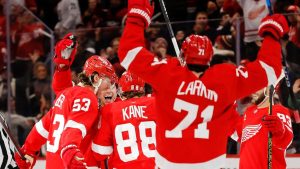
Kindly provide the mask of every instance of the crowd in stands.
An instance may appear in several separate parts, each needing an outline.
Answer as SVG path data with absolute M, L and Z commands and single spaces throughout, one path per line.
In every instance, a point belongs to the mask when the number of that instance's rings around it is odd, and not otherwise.
M 125 0 L 11 0 L 10 20 L 11 62 L 11 72 L 7 73 L 6 64 L 7 60 L 6 37 L 6 0 L 1 0 L 0 9 L 0 97 L 1 111 L 7 111 L 7 92 L 11 92 L 13 104 L 10 105 L 13 114 L 19 115 L 27 122 L 19 125 L 19 131 L 28 131 L 32 126 L 51 106 L 51 73 L 50 38 L 46 35 L 50 33 L 47 27 L 54 31 L 56 41 L 69 32 L 75 32 L 79 45 L 76 58 L 72 66 L 73 79 L 76 83 L 76 74 L 82 71 L 83 64 L 89 57 L 96 54 L 107 58 L 113 65 L 119 78 L 125 70 L 120 64 L 117 54 L 119 42 L 127 11 Z M 238 64 L 246 63 L 255 59 L 261 44 L 260 38 L 257 34 L 258 26 L 262 18 L 269 13 L 264 0 L 175 0 L 165 0 L 166 5 L 179 47 L 187 35 L 195 34 L 208 36 L 214 45 L 214 56 L 211 64 L 227 63 Z M 300 60 L 299 56 L 300 50 L 300 0 L 272 0 L 275 12 L 285 14 L 290 24 L 290 31 L 287 37 L 282 41 L 282 49 L 286 57 L 292 83 L 292 88 L 298 103 L 300 102 Z M 145 33 L 147 39 L 146 46 L 154 52 L 159 60 L 170 57 L 174 57 L 175 53 L 158 2 L 156 7 L 152 24 Z M 296 106 L 292 102 L 286 86 L 283 80 L 280 95 L 282 105 L 295 110 Z M 300 153 L 300 124 L 293 123 L 295 139 L 288 153 Z M 21 144 L 23 144 L 25 132 L 19 132 L 18 137 Z M 6 78 L 11 78 L 11 91 L 7 91 Z M 246 105 L 249 99 L 245 98 L 240 103 Z M 236 49 L 237 39 L 241 45 Z M 37 18 L 43 21 L 46 25 L 42 24 Z M 230 152 L 236 153 L 236 149 Z M 151 91 L 150 87 L 147 91 Z

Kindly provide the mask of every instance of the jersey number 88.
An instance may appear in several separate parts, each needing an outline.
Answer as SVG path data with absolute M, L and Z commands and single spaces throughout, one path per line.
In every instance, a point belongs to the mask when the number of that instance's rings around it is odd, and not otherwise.
M 138 130 L 135 129 L 135 126 L 130 123 L 122 124 L 116 126 L 115 131 L 115 137 L 117 145 L 117 149 L 120 159 L 125 162 L 136 160 L 138 157 L 140 152 L 139 151 L 137 139 L 137 135 L 136 131 L 140 131 L 139 132 L 139 137 L 140 135 L 142 153 L 147 157 L 149 158 L 155 156 L 156 149 L 152 150 L 149 147 L 150 144 L 156 144 L 155 137 L 155 129 L 156 125 L 154 121 L 144 121 L 144 122 L 139 123 Z M 146 129 L 150 129 L 152 134 L 150 137 L 146 135 Z M 124 139 L 122 133 L 124 133 L 125 132 L 129 133 L 128 134 L 128 139 Z M 130 148 L 131 152 L 126 154 L 125 150 L 127 147 Z

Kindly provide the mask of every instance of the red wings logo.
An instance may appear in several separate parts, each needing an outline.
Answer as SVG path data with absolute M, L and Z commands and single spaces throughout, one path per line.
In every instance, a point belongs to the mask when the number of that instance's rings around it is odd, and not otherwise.
M 246 141 L 254 136 L 258 133 L 262 126 L 261 124 L 256 124 L 258 125 L 249 125 L 244 128 L 242 132 L 242 136 L 241 143 L 245 142 Z

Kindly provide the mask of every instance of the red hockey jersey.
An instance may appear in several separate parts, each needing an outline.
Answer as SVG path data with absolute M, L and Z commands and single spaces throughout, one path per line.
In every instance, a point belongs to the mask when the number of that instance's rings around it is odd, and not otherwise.
M 244 66 L 236 67 L 230 64 L 220 64 L 208 69 L 201 77 L 197 77 L 185 67 L 181 67 L 178 61 L 174 59 L 158 61 L 154 59 L 154 55 L 144 48 L 144 27 L 127 22 L 120 43 L 118 55 L 122 66 L 139 76 L 152 86 L 156 93 L 157 119 L 156 137 L 157 145 L 156 165 L 160 168 L 187 169 L 199 168 L 203 169 L 222 168 L 225 158 L 227 139 L 230 126 L 228 122 L 231 119 L 233 111 L 226 111 L 230 105 L 237 99 L 248 95 L 276 81 L 281 71 L 281 51 L 279 42 L 270 37 L 266 37 L 263 43 L 257 60 Z
M 109 168 L 123 169 L 127 168 L 134 169 L 154 169 L 155 165 L 154 158 L 156 152 L 155 145 L 156 143 L 155 138 L 156 124 L 155 122 L 154 97 L 143 97 L 141 98 L 134 98 L 124 101 L 120 101 L 104 106 L 102 110 L 101 126 L 97 135 L 92 144 L 92 150 L 97 161 L 101 161 L 110 155 L 109 161 L 111 166 Z
M 61 94 L 59 93 L 66 89 L 73 86 L 72 78 L 72 74 L 70 69 L 63 71 L 61 71 L 55 70 L 52 81 L 52 87 L 56 95 L 57 95 Z
M 268 114 L 268 107 L 264 108 L 257 108 L 257 106 L 250 106 L 246 111 L 244 115 L 243 123 L 243 127 L 241 141 L 240 164 L 240 169 L 267 169 L 268 139 L 268 131 L 262 125 L 262 120 L 263 116 Z M 285 132 L 280 138 L 273 136 L 272 141 L 273 146 L 272 151 L 272 169 L 286 169 L 285 155 L 285 151 L 292 142 L 293 135 L 290 115 L 288 109 L 287 109 L 281 105 L 273 105 L 273 114 L 278 116 L 284 124 Z
M 60 152 L 61 148 L 66 145 L 73 144 L 77 145 L 83 154 L 87 151 L 93 137 L 96 133 L 99 122 L 98 103 L 97 99 L 92 90 L 84 87 L 75 86 L 70 88 L 65 89 L 56 99 L 52 108 L 35 126 L 29 135 L 26 140 L 25 145 L 34 151 L 39 150 L 40 146 L 39 144 L 36 144 L 36 139 L 43 137 L 45 142 L 47 138 L 47 143 L 46 166 L 47 169 L 64 169 L 63 163 L 61 159 Z M 90 166 L 89 160 L 90 159 L 86 158 L 87 165 Z

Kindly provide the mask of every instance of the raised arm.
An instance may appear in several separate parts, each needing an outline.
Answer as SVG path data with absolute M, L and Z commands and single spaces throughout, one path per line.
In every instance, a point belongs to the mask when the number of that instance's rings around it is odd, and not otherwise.
M 55 55 L 53 61 L 55 64 L 55 70 L 52 82 L 52 87 L 54 91 L 57 95 L 65 89 L 69 87 L 73 86 L 70 67 L 74 60 L 77 49 L 77 43 L 75 38 L 73 34 L 69 33 L 60 41 L 56 44 L 55 49 Z
M 157 89 L 157 87 L 168 80 L 165 78 L 170 78 L 169 73 L 179 69 L 183 69 L 177 60 L 164 60 L 160 61 L 154 57 L 154 54 L 147 50 L 145 47 L 144 29 L 147 28 L 150 23 L 151 18 L 153 11 L 153 7 L 149 2 L 149 0 L 128 0 L 128 8 L 129 10 L 125 28 L 121 38 L 120 43 L 118 54 L 121 64 L 126 70 L 129 70 L 137 75 L 150 84 L 153 88 Z M 168 73 L 168 77 L 163 76 Z M 172 62 L 172 64 L 167 64 L 168 62 Z M 163 77 L 164 81 L 161 80 Z
M 264 39 L 256 60 L 247 64 L 244 66 L 235 67 L 235 66 L 228 64 L 223 64 L 217 65 L 211 69 L 209 74 L 211 79 L 216 79 L 220 85 L 222 85 L 224 90 L 230 91 L 230 95 L 228 97 L 230 101 L 250 95 L 250 94 L 276 82 L 280 75 L 282 71 L 281 56 L 281 46 L 279 41 L 282 36 L 288 31 L 288 26 L 285 18 L 281 15 L 275 14 L 275 15 L 264 18 L 259 28 L 259 33 Z

